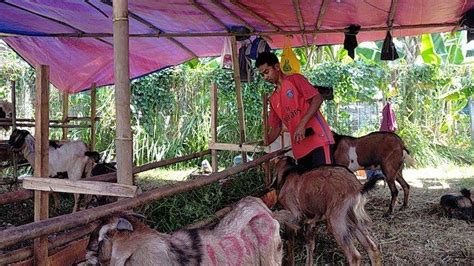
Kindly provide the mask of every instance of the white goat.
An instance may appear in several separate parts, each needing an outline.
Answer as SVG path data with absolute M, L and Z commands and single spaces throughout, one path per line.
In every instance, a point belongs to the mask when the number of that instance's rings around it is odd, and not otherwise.
M 273 218 L 270 210 L 259 198 L 247 197 L 238 202 L 234 208 L 212 229 L 204 228 L 178 231 L 170 235 L 160 233 L 151 229 L 131 214 L 115 215 L 105 220 L 105 224 L 96 233 L 91 236 L 86 257 L 91 265 L 281 265 L 282 255 L 282 245 L 279 233 L 279 223 Z
M 67 177 L 72 180 L 79 180 L 84 177 L 89 177 L 91 168 L 85 165 L 90 165 L 95 163 L 94 159 L 96 156 L 96 152 L 88 152 L 88 149 L 86 145 L 83 141 L 75 141 L 67 142 L 61 145 L 50 141 L 49 152 L 49 163 L 48 167 L 49 171 L 49 177 L 57 177 L 67 172 Z M 8 143 L 13 151 L 17 152 L 21 151 L 23 155 L 33 168 L 35 164 L 35 138 L 26 130 L 14 130 L 11 135 Z M 79 204 L 79 194 L 74 194 L 75 203 L 74 203 L 73 212 L 77 211 Z M 58 199 L 55 195 L 55 204 L 57 208 L 59 205 Z

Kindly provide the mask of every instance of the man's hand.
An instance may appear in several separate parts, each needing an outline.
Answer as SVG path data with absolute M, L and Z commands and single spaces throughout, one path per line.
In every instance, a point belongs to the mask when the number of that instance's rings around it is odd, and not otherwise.
M 303 124 L 302 126 L 300 122 L 296 128 L 294 134 L 295 141 L 298 143 L 304 139 L 305 137 L 304 132 L 305 134 L 305 129 Z

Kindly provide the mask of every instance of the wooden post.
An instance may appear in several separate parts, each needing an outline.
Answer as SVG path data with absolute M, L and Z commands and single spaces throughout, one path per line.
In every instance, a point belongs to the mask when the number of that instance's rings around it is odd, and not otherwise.
M 264 146 L 268 146 L 270 144 L 268 138 L 268 97 L 266 93 L 264 93 L 262 97 L 263 107 L 262 117 L 263 123 L 263 138 Z M 262 164 L 264 171 L 264 182 L 266 186 L 270 184 L 271 180 L 271 176 L 269 164 L 267 163 Z
M 64 91 L 62 95 L 62 126 L 63 124 L 62 131 L 62 140 L 67 140 L 68 138 L 68 128 L 64 126 L 68 123 L 69 97 L 68 92 L 66 91 Z
M 16 129 L 16 81 L 11 80 L 11 92 L 12 110 L 12 131 Z M 18 171 L 17 164 L 18 159 L 17 157 L 17 153 L 13 153 L 12 157 L 13 171 L 14 183 L 17 184 Z
M 469 101 L 468 101 L 470 117 L 471 133 L 471 141 L 474 146 L 474 105 L 472 97 L 473 96 L 469 97 Z
M 214 82 L 211 86 L 211 142 L 213 143 L 217 143 L 217 119 L 218 103 L 217 86 Z M 212 172 L 217 172 L 218 170 L 217 150 L 213 149 L 212 151 L 211 149 L 211 160 Z
M 35 155 L 34 176 L 39 177 L 48 177 L 49 152 L 49 142 L 48 138 L 49 134 L 49 79 L 49 66 L 41 65 L 36 70 L 36 96 L 35 119 L 36 123 L 35 130 Z M 48 192 L 35 191 L 34 210 L 34 218 L 35 222 L 47 219 L 48 217 L 49 206 L 48 201 Z M 34 249 L 35 265 L 48 265 L 48 238 L 46 234 L 34 240 Z
M 90 94 L 91 92 L 91 106 L 90 121 L 91 125 L 90 132 L 90 150 L 93 151 L 95 150 L 96 138 L 96 119 L 97 113 L 96 108 L 97 104 L 96 97 L 96 83 L 93 83 L 91 87 Z
M 235 36 L 231 36 L 232 59 L 235 84 L 236 87 L 237 105 L 239 117 L 240 139 L 240 146 L 245 142 L 245 119 L 243 107 L 243 101 L 241 89 L 241 85 L 239 67 L 238 57 L 237 50 L 237 42 Z M 242 158 L 244 163 L 247 162 L 247 157 L 245 152 L 242 152 Z
M 118 183 L 130 185 L 133 185 L 133 181 L 132 168 L 133 164 L 132 159 L 132 141 L 130 119 L 130 102 L 129 63 L 129 33 L 128 10 L 128 0 L 113 0 L 113 33 L 114 53 L 115 103 L 117 120 L 116 131 L 117 172 L 117 177 Z

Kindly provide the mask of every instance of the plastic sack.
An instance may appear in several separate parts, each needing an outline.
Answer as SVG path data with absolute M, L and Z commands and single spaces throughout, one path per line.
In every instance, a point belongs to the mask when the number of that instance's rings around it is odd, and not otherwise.
M 224 44 L 221 56 L 221 60 L 220 64 L 221 68 L 226 69 L 233 69 L 232 56 L 232 54 L 231 41 L 229 37 L 225 37 Z
M 288 75 L 291 74 L 300 73 L 300 63 L 296 56 L 291 47 L 291 44 L 289 40 L 287 40 L 284 46 L 282 56 L 281 54 L 280 66 L 283 72 Z

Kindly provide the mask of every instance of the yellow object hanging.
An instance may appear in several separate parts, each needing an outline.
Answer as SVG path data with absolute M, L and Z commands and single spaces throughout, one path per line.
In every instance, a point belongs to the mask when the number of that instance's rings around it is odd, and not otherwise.
M 288 75 L 291 74 L 300 73 L 301 72 L 300 67 L 300 63 L 298 59 L 292 49 L 291 44 L 291 39 L 287 38 L 284 45 L 283 51 L 280 62 L 281 69 L 284 73 Z

